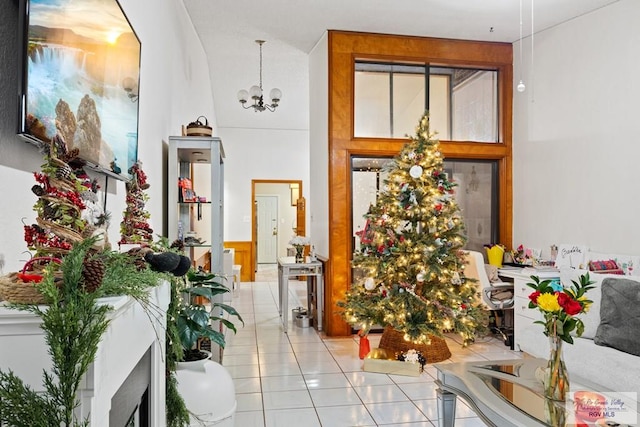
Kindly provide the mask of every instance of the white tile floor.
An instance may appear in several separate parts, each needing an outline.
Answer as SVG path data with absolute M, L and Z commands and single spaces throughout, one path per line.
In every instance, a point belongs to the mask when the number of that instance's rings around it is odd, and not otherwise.
M 223 363 L 234 379 L 238 406 L 234 422 L 237 427 L 380 426 L 437 427 L 436 387 L 434 383 L 435 369 L 428 366 L 420 377 L 399 376 L 364 372 L 358 354 L 358 337 L 332 338 L 319 334 L 312 328 L 300 328 L 290 323 L 288 335 L 283 332 L 277 306 L 277 280 L 275 266 L 259 269 L 255 282 L 241 283 L 231 303 L 243 316 L 246 325 L 237 334 L 228 336 Z M 520 353 L 511 351 L 501 341 L 491 338 L 482 339 L 465 349 L 448 336 L 449 347 L 452 353 L 451 362 L 477 360 L 520 358 Z M 463 403 L 458 402 L 456 427 L 485 427 L 484 423 Z M 290 281 L 289 307 L 306 306 L 306 282 Z M 370 334 L 372 349 L 379 341 L 379 335 Z

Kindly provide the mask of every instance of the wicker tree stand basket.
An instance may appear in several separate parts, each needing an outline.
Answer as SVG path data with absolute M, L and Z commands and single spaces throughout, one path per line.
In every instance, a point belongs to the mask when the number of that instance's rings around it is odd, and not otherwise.
M 21 304 L 45 304 L 45 297 L 37 290 L 36 283 L 32 282 L 25 282 L 18 278 L 18 273 L 15 272 L 8 275 L 0 277 L 0 300 L 4 300 L 10 303 Z
M 404 334 L 388 326 L 385 327 L 378 347 L 384 349 L 394 352 L 405 352 L 411 349 L 418 351 L 426 358 L 427 363 L 435 363 L 446 360 L 451 357 L 451 353 L 444 339 L 436 336 L 430 335 L 431 344 L 414 344 L 404 340 Z

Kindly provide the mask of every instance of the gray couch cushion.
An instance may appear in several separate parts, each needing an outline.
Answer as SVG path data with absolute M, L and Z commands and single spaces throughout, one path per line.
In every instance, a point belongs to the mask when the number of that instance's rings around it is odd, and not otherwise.
M 602 281 L 602 295 L 600 311 L 600 321 L 594 341 L 597 345 L 608 346 L 640 357 L 640 283 L 624 278 L 607 278 Z

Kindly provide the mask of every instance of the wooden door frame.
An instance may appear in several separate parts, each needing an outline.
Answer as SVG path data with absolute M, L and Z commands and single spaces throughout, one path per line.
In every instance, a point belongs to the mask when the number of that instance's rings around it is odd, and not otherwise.
M 250 277 L 250 281 L 255 281 L 255 270 L 257 254 L 256 252 L 257 238 L 256 209 L 256 184 L 298 184 L 299 188 L 299 196 L 303 198 L 303 184 L 302 180 L 297 180 L 293 179 L 289 180 L 279 180 L 257 179 L 251 179 L 251 220 L 252 228 L 251 237 L 252 235 L 250 256 L 251 260 Z M 306 216 L 306 210 L 305 209 L 304 215 Z

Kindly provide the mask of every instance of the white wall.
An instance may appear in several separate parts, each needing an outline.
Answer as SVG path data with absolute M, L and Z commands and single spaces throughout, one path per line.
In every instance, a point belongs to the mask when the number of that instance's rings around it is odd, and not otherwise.
M 121 5 L 142 43 L 140 98 L 139 155 L 151 186 L 148 192 L 150 199 L 145 207 L 151 214 L 150 224 L 156 234 L 162 234 L 165 208 L 166 145 L 169 135 L 180 135 L 181 127 L 203 113 L 215 124 L 208 65 L 204 52 L 180 0 L 120 0 Z M 26 256 L 21 217 L 29 224 L 36 218 L 32 208 L 37 199 L 30 190 L 34 182 L 32 173 L 41 169 L 42 157 L 33 146 L 24 143 L 16 137 L 18 103 L 17 105 L 18 47 L 17 33 L 18 11 L 15 2 L 1 1 L 0 8 L 3 24 L 0 28 L 0 145 L 0 252 L 5 258 L 4 272 L 17 271 L 23 264 Z M 108 237 L 113 244 L 119 240 L 119 225 L 125 205 L 124 183 L 110 179 L 108 183 L 107 209 L 113 215 Z
M 543 249 L 543 256 L 548 256 L 550 244 L 570 243 L 583 244 L 597 251 L 624 254 L 640 254 L 640 227 L 636 216 L 640 205 L 640 190 L 638 170 L 640 166 L 640 107 L 640 54 L 640 27 L 636 24 L 640 13 L 640 3 L 636 0 L 622 0 L 601 9 L 535 35 L 532 65 L 530 39 L 523 40 L 524 78 L 527 88 L 522 95 L 514 90 L 514 162 L 513 166 L 514 212 L 514 243 Z M 516 59 L 514 70 L 514 86 L 520 78 L 520 67 Z M 515 43 L 514 58 L 519 58 L 519 44 Z
M 309 132 L 305 130 L 228 128 L 220 127 L 216 133 L 221 137 L 226 155 L 225 164 L 224 221 L 224 241 L 251 241 L 251 212 L 252 204 L 251 183 L 252 179 L 276 180 L 303 180 L 303 195 L 308 201 L 309 197 Z M 256 113 L 247 110 L 246 114 L 272 114 L 270 113 Z M 307 204 L 307 217 L 309 214 L 309 208 Z
M 310 180 L 310 196 L 306 211 L 311 212 L 309 225 L 308 229 L 317 254 L 322 256 L 329 257 L 329 225 L 328 148 L 328 33 L 325 33 L 309 55 L 309 77 L 310 99 L 314 100 L 309 104 L 310 124 L 310 156 L 309 160 Z

